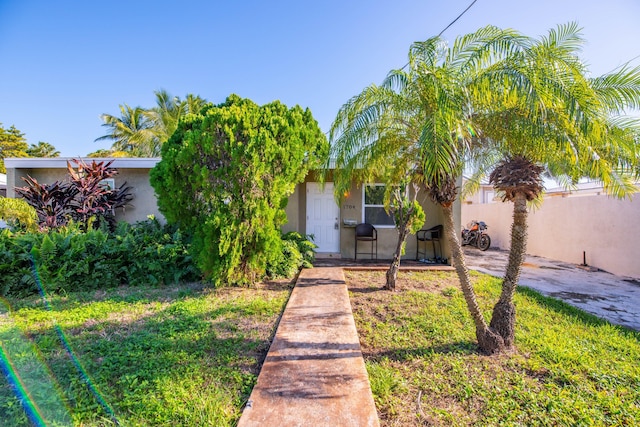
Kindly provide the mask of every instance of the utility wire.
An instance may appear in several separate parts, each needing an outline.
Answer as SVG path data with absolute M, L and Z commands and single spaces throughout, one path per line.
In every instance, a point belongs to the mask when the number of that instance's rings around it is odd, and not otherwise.
M 439 33 L 438 36 L 439 37 L 450 27 L 466 13 L 477 1 L 478 0 L 473 0 L 471 4 L 457 17 Z
M 465 10 L 461 13 L 443 29 L 438 35 L 438 37 L 439 37 L 456 22 L 477 2 L 477 0 L 473 0 Z M 408 61 L 405 65 L 400 68 L 400 70 L 402 70 L 409 65 Z

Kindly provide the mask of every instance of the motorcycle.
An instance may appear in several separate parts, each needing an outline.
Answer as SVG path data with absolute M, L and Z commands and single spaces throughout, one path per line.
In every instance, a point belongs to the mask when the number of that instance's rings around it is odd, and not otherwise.
M 462 246 L 469 245 L 474 245 L 482 251 L 486 251 L 491 246 L 491 238 L 485 231 L 488 227 L 484 221 L 480 221 L 472 220 L 462 231 L 462 238 L 461 242 Z

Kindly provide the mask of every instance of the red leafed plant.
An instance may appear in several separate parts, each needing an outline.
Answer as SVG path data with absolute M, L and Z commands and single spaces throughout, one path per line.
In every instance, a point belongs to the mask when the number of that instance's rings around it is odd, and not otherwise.
M 16 192 L 23 197 L 32 206 L 36 209 L 41 227 L 46 228 L 55 228 L 66 224 L 71 219 L 80 223 L 85 230 L 92 226 L 97 227 L 100 223 L 99 219 L 104 219 L 112 229 L 115 225 L 115 213 L 118 208 L 124 208 L 132 200 L 131 189 L 126 183 L 117 188 L 110 188 L 104 180 L 111 178 L 118 173 L 116 169 L 110 167 L 113 161 L 105 162 L 92 161 L 89 165 L 81 160 L 72 159 L 75 167 L 67 161 L 68 180 L 51 184 L 41 184 L 31 177 L 23 178 L 27 185 L 26 187 L 16 188 Z

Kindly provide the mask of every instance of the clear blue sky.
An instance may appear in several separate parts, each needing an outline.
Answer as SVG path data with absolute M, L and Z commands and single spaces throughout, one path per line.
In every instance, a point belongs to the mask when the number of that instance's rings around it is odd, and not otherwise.
M 0 120 L 5 128 L 15 124 L 30 144 L 45 141 L 55 145 L 63 156 L 80 156 L 111 144 L 93 141 L 106 133 L 99 116 L 103 113 L 119 115 L 118 105 L 153 107 L 154 91 L 162 88 L 182 98 L 190 92 L 218 104 L 233 92 L 262 104 L 278 99 L 290 106 L 296 104 L 310 108 L 323 130 L 327 131 L 340 105 L 371 83 L 380 83 L 390 69 L 404 65 L 410 44 L 437 34 L 469 5 L 472 0 L 316 1 L 214 1 L 114 0 L 104 1 L 0 0 Z M 489 24 L 513 28 L 531 36 L 546 34 L 549 28 L 575 20 L 582 26 L 587 43 L 582 55 L 594 75 L 603 74 L 640 54 L 640 2 L 636 0 L 529 0 L 480 0 L 442 36 L 451 39 Z M 637 57 L 631 64 L 640 64 Z

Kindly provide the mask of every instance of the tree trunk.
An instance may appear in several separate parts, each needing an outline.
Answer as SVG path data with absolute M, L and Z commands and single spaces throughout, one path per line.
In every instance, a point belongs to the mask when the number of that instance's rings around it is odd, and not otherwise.
M 403 250 L 405 246 L 407 236 L 409 231 L 405 223 L 398 232 L 398 239 L 395 251 L 393 257 L 392 262 L 386 274 L 386 283 L 383 289 L 388 290 L 395 291 L 396 287 L 396 283 L 398 271 L 400 266 L 400 261 Z
M 463 294 L 469 310 L 476 327 L 476 335 L 481 350 L 488 354 L 495 354 L 504 350 L 504 342 L 501 336 L 490 329 L 485 320 L 481 312 L 476 299 L 475 293 L 470 281 L 468 270 L 456 231 L 454 226 L 452 206 L 441 206 L 444 214 L 444 231 L 446 235 L 452 251 L 452 258 L 454 267 L 459 278 Z
M 506 347 L 509 348 L 514 345 L 515 337 L 515 326 L 516 310 L 513 300 L 514 293 L 518 284 L 521 267 L 525 257 L 527 238 L 527 219 L 528 213 L 526 196 L 522 193 L 517 193 L 513 199 L 514 203 L 513 220 L 511 232 L 511 244 L 506 273 L 502 283 L 502 290 L 500 298 L 493 311 L 490 327 L 494 330 L 503 338 Z

